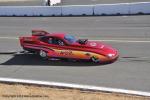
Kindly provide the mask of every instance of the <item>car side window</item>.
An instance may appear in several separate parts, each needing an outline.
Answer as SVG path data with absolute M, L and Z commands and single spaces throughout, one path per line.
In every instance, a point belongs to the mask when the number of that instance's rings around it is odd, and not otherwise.
M 39 39 L 43 42 L 50 44 L 58 45 L 62 46 L 65 45 L 63 41 L 60 39 L 52 37 L 42 37 Z
M 61 40 L 56 38 L 51 38 L 51 36 L 48 40 L 49 45 L 50 44 L 53 44 L 63 46 L 64 44 L 65 43 Z
M 48 40 L 49 38 L 50 37 L 42 36 L 38 39 L 41 41 L 47 43 Z
M 50 39 L 49 37 L 47 41 L 49 44 L 53 44 L 53 40 L 50 36 Z
M 63 46 L 64 44 L 64 42 L 62 40 L 55 38 L 52 39 L 52 44 Z

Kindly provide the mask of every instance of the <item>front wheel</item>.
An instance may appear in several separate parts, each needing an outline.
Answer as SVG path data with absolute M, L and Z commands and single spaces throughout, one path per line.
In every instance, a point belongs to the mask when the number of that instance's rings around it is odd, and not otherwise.
M 94 57 L 91 57 L 92 62 L 97 63 L 101 62 L 100 61 L 97 57 L 93 56 Z
M 41 49 L 39 53 L 40 57 L 41 57 L 45 59 L 49 58 L 47 56 L 47 52 L 46 52 L 42 50 Z

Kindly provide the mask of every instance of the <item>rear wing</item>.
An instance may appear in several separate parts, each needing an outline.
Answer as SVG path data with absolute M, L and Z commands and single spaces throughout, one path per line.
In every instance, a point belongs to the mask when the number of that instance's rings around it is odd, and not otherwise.
M 32 30 L 32 36 L 43 36 L 47 34 L 49 34 L 49 33 L 43 30 Z

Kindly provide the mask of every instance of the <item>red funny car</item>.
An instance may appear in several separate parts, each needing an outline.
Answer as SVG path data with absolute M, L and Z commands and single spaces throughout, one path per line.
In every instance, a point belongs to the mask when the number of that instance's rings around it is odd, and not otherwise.
M 45 31 L 41 30 L 32 30 L 32 36 L 20 37 L 20 43 L 22 47 L 24 50 L 38 54 L 43 58 L 64 58 L 82 60 L 87 60 L 92 61 L 98 63 L 98 62 L 101 63 L 114 62 L 118 57 L 118 51 L 110 46 L 104 44 L 98 41 L 90 41 L 87 39 L 77 39 L 73 36 L 68 34 L 60 33 L 49 33 Z

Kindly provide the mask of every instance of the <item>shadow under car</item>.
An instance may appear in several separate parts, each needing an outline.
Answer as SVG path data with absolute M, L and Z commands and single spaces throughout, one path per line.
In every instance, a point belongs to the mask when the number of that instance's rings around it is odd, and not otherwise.
M 39 55 L 33 54 L 14 54 L 12 58 L 5 62 L 0 64 L 1 65 L 26 65 L 41 66 L 77 66 L 75 67 L 80 66 L 85 66 L 85 67 L 90 66 L 94 66 L 107 65 L 105 64 L 95 63 L 88 61 L 83 60 L 77 61 L 65 59 L 55 60 L 48 60 L 42 59 Z

